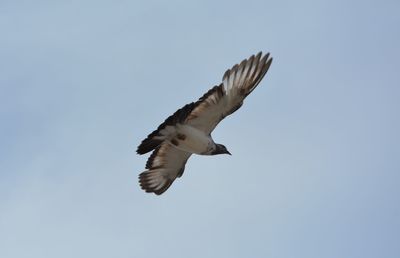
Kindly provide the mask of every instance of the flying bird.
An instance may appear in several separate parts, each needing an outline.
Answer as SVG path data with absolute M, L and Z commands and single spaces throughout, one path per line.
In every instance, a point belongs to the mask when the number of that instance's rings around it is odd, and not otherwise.
M 170 116 L 154 131 L 143 140 L 137 149 L 137 153 L 141 155 L 153 151 L 146 163 L 146 170 L 139 175 L 139 181 L 141 188 L 147 192 L 151 192 L 159 195 L 165 192 L 177 177 L 181 177 L 184 171 L 186 162 L 192 154 L 206 155 L 231 154 L 225 146 L 214 142 L 211 133 L 222 119 L 233 113 L 241 107 L 245 98 L 256 88 L 267 72 L 273 60 L 268 53 L 264 55 L 260 51 L 257 55 L 253 55 L 247 59 L 227 70 L 223 76 L 222 83 L 212 88 L 202 96 L 199 100 L 188 104 L 177 110 L 174 114 Z

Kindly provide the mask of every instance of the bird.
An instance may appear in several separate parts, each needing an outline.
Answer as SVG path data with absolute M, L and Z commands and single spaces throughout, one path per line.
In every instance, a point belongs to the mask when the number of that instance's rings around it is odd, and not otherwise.
M 139 184 L 145 192 L 161 195 L 169 188 L 176 178 L 180 178 L 184 172 L 186 163 L 192 154 L 205 155 L 231 154 L 224 145 L 214 142 L 211 133 L 221 120 L 233 113 L 241 107 L 245 98 L 255 89 L 266 74 L 273 60 L 269 53 L 265 54 L 259 52 L 258 54 L 250 56 L 226 71 L 223 76 L 220 84 L 213 87 L 196 101 L 185 105 L 170 116 L 142 141 L 137 148 L 137 154 L 142 155 L 147 153 L 153 151 L 146 163 L 145 171 L 139 174 Z

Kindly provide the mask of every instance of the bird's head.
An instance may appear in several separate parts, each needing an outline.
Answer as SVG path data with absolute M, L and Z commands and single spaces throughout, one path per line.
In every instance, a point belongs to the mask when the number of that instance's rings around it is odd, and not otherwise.
M 224 145 L 220 144 L 216 144 L 216 148 L 214 152 L 213 151 L 212 155 L 223 154 L 227 154 L 231 155 L 231 154 Z

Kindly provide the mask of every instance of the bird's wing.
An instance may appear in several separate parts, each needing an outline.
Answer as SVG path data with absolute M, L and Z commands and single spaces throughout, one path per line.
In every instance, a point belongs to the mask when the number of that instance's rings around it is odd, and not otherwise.
M 142 172 L 139 176 L 139 181 L 141 188 L 147 192 L 153 192 L 158 195 L 159 195 L 166 191 L 177 177 L 181 177 L 184 171 L 186 163 L 191 154 L 187 152 L 180 150 L 172 146 L 168 143 L 164 142 L 155 149 L 152 154 L 149 158 L 146 164 L 146 171 Z
M 265 75 L 270 67 L 272 60 L 269 56 L 269 53 L 263 56 L 261 52 L 256 55 L 244 60 L 239 64 L 237 64 L 230 69 L 226 71 L 223 77 L 223 81 L 219 86 L 215 86 L 200 98 L 194 105 L 191 111 L 186 118 L 184 122 L 209 134 L 217 125 L 222 119 L 236 111 L 243 104 L 243 100 L 253 91 Z
M 176 133 L 176 124 L 188 124 L 209 134 L 217 125 L 222 119 L 236 111 L 242 104 L 244 99 L 258 84 L 264 76 L 272 62 L 272 58 L 269 58 L 269 53 L 263 56 L 261 52 L 256 55 L 244 60 L 239 64 L 237 64 L 230 69 L 226 71 L 223 77 L 223 81 L 219 86 L 215 86 L 202 96 L 198 101 L 190 103 L 179 109 L 175 113 L 169 117 L 141 142 L 137 149 L 137 154 L 144 154 L 155 149 L 166 140 L 171 139 Z

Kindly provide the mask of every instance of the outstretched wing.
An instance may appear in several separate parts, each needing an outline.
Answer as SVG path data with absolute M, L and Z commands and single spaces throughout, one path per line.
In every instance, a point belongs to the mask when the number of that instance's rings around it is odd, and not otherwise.
M 237 64 L 230 69 L 226 71 L 223 77 L 223 81 L 219 86 L 215 86 L 200 98 L 195 104 L 189 115 L 187 114 L 186 123 L 209 134 L 217 125 L 222 119 L 231 114 L 241 107 L 243 101 L 256 87 L 268 71 L 273 58 L 269 58 L 269 53 L 263 56 L 261 52 L 256 55 L 244 60 L 239 64 Z
M 177 177 L 181 177 L 184 171 L 186 163 L 191 154 L 187 152 L 180 150 L 172 146 L 168 143 L 164 142 L 155 149 L 152 154 L 149 158 L 146 164 L 146 171 L 142 172 L 139 176 L 139 181 L 141 188 L 147 192 L 153 192 L 158 195 L 159 195 L 166 191 Z

